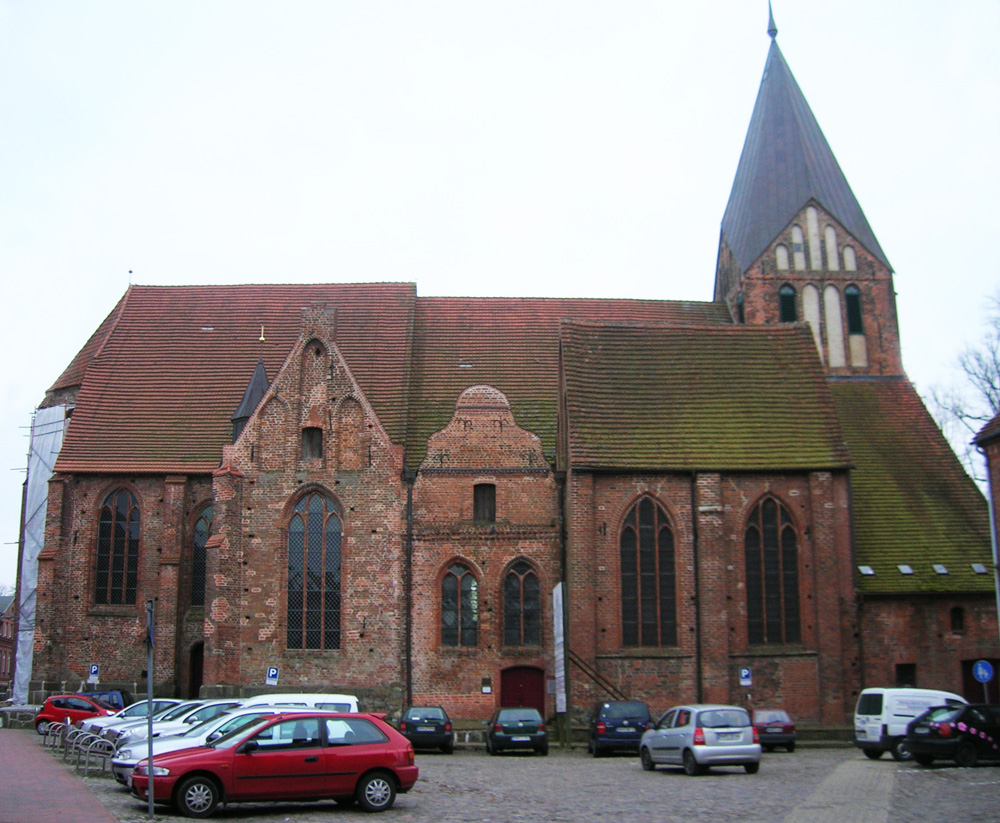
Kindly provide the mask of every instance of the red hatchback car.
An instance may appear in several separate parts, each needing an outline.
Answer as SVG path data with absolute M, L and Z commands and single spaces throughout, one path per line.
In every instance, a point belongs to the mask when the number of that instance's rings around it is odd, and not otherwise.
M 70 726 L 80 720 L 113 714 L 116 710 L 113 706 L 98 699 L 79 694 L 68 694 L 49 697 L 36 714 L 33 721 L 36 731 L 40 734 L 45 734 L 50 724 L 65 724 L 68 718 Z
M 139 762 L 131 774 L 132 795 L 148 802 L 149 772 L 152 772 L 154 802 L 172 803 L 184 816 L 202 818 L 210 816 L 219 802 L 315 800 L 332 799 L 343 806 L 358 802 L 366 811 L 381 812 L 392 807 L 397 793 L 407 793 L 419 777 L 411 744 L 397 731 L 373 714 L 297 713 L 257 718 L 210 744 L 154 756 L 151 769 L 146 759 Z

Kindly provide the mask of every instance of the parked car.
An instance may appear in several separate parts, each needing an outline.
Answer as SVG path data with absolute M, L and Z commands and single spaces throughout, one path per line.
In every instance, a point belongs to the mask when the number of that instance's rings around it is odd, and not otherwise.
M 132 794 L 147 801 L 151 771 L 154 788 L 154 801 L 171 802 L 181 814 L 191 817 L 209 817 L 219 803 L 334 799 L 339 804 L 359 803 L 366 811 L 383 811 L 392 807 L 397 793 L 408 792 L 419 778 L 412 745 L 399 732 L 374 715 L 307 713 L 266 717 L 242 727 L 205 746 L 167 753 L 138 763 L 131 775 Z
M 889 688 L 871 687 L 862 690 L 857 701 L 854 718 L 855 734 L 854 744 L 870 759 L 879 759 L 886 750 L 890 752 L 894 760 L 901 761 L 911 759 L 905 744 L 908 724 L 931 707 L 950 703 L 959 704 L 968 703 L 962 696 L 946 691 L 912 688 Z
M 151 732 L 153 737 L 179 733 L 241 705 L 240 701 L 235 699 L 204 700 L 198 705 L 186 708 L 180 707 L 158 718 L 153 719 Z M 150 723 L 140 722 L 122 731 L 116 739 L 116 749 L 126 744 L 133 745 L 138 741 L 145 740 L 150 732 Z
M 241 700 L 242 705 L 249 707 L 258 705 L 307 707 L 323 711 L 353 713 L 359 712 L 359 702 L 356 696 L 347 694 L 325 693 L 265 693 Z
M 786 711 L 779 709 L 758 709 L 753 712 L 753 722 L 757 732 L 764 751 L 769 752 L 778 746 L 782 746 L 789 752 L 794 752 L 796 745 L 796 726 Z
M 138 726 L 148 726 L 148 718 L 138 717 L 122 721 L 106 724 L 100 735 L 116 745 L 118 740 Z M 188 700 L 179 702 L 173 706 L 163 710 L 153 716 L 154 723 L 163 720 L 173 720 L 191 710 L 204 704 L 204 700 Z
M 637 752 L 642 734 L 650 727 L 652 719 L 647 704 L 639 701 L 607 701 L 596 704 L 591 713 L 586 719 L 589 724 L 588 744 L 587 748 L 596 758 L 610 751 L 628 751 Z
M 90 733 L 100 735 L 104 729 L 120 722 L 125 723 L 135 720 L 146 718 L 150 710 L 150 701 L 142 701 L 133 704 L 110 715 L 87 718 L 76 722 L 74 726 Z M 152 711 L 154 715 L 177 704 L 182 701 L 176 699 L 161 698 L 152 700 Z
M 114 713 L 114 708 L 100 700 L 76 694 L 54 695 L 47 699 L 36 714 L 33 721 L 36 731 L 40 734 L 45 734 L 50 724 L 63 724 L 67 722 L 71 725 L 82 719 L 98 716 L 106 716 Z
M 906 745 L 914 760 L 922 766 L 930 766 L 937 760 L 953 760 L 958 766 L 972 767 L 982 760 L 1000 760 L 1000 706 L 985 704 L 951 704 L 932 708 L 910 723 L 906 735 Z
M 444 709 L 439 706 L 412 706 L 403 713 L 398 725 L 400 733 L 409 740 L 415 748 L 439 748 L 448 755 L 454 751 L 454 735 L 451 721 Z
M 682 766 L 687 774 L 694 776 L 702 773 L 712 766 L 742 765 L 748 774 L 758 773 L 761 756 L 761 747 L 758 733 L 745 709 L 736 706 L 709 704 L 689 704 L 671 708 L 659 720 L 654 727 L 643 734 L 640 743 L 640 758 L 643 769 L 650 771 L 660 764 Z
M 315 710 L 301 708 L 257 706 L 252 708 L 238 708 L 230 710 L 197 724 L 178 734 L 158 736 L 151 741 L 154 755 L 205 745 L 244 725 L 251 723 L 260 718 L 280 713 L 289 714 Z M 115 753 L 111 762 L 112 774 L 121 785 L 128 785 L 128 779 L 137 763 L 149 756 L 149 738 L 124 743 Z
M 112 706 L 115 710 L 119 710 L 128 706 L 136 702 L 131 693 L 126 690 L 111 689 L 107 690 L 85 690 L 77 693 L 83 696 L 98 699 Z
M 483 724 L 487 726 L 486 737 L 486 750 L 491 755 L 495 755 L 502 751 L 517 749 L 530 749 L 544 756 L 548 754 L 548 742 L 546 728 L 540 713 L 535 708 L 519 707 L 517 708 L 500 708 L 495 710 L 490 720 Z

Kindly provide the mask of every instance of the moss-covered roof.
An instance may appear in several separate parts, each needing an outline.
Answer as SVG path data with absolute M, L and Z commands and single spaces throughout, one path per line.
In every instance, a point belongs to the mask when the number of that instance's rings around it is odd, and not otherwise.
M 615 299 L 496 298 L 418 297 L 415 315 L 409 427 L 406 440 L 406 457 L 409 468 L 417 469 L 425 456 L 428 438 L 450 422 L 459 395 L 471 385 L 483 384 L 495 387 L 508 397 L 517 425 L 539 436 L 546 456 L 555 459 L 559 377 L 559 325 L 564 318 L 642 323 L 676 323 L 708 326 L 732 323 L 725 306 L 719 303 Z
M 680 327 L 565 323 L 561 329 L 569 460 L 573 467 L 593 469 L 779 471 L 847 468 L 849 462 L 823 370 L 810 333 L 804 326 L 764 327 Z
M 992 568 L 987 502 L 961 465 L 910 383 L 904 379 L 831 380 L 831 389 L 855 467 L 851 474 L 856 564 L 870 567 L 875 574 L 857 576 L 861 593 L 967 592 L 993 590 L 993 576 L 973 572 L 972 562 Z M 898 565 L 909 565 L 914 574 L 901 574 Z M 934 570 L 935 563 L 948 570 L 945 575 Z

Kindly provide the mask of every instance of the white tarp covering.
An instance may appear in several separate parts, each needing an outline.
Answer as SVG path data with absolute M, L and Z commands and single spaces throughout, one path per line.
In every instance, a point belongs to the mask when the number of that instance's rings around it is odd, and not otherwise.
M 37 568 L 39 555 L 43 547 L 48 485 L 68 421 L 66 405 L 36 410 L 32 424 L 26 482 L 23 533 L 23 548 L 20 573 L 20 597 L 17 644 L 15 655 L 15 676 L 12 696 L 16 705 L 28 704 L 32 666 L 34 634 L 36 615 Z

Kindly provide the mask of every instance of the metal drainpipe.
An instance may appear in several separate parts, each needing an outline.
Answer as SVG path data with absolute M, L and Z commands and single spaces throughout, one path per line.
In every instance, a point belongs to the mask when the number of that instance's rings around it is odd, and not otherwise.
M 702 640 L 700 613 L 700 583 L 698 547 L 699 543 L 698 525 L 697 524 L 696 487 L 698 472 L 694 469 L 691 473 L 690 495 L 694 588 L 695 628 L 696 701 L 699 703 L 703 702 Z
M 412 653 L 412 571 L 413 549 L 413 487 L 415 480 L 415 473 L 407 471 L 404 475 L 404 480 L 407 485 L 407 509 L 406 516 L 407 520 L 405 560 L 405 667 L 406 707 L 411 706 L 413 702 Z

